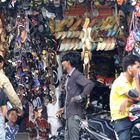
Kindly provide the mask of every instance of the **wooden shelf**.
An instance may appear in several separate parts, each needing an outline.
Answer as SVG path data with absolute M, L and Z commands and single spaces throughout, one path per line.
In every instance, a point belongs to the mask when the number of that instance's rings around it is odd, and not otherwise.
M 92 11 L 89 7 L 85 7 L 81 5 L 74 5 L 76 6 L 72 6 L 68 9 L 64 11 L 64 15 L 65 17 L 68 16 L 82 16 L 87 12 L 91 13 Z M 100 17 L 105 18 L 108 16 L 109 16 L 113 15 L 113 11 L 112 7 L 105 5 L 101 6 L 103 5 L 98 5 L 100 6 L 96 6 L 99 12 L 99 17 L 96 18 L 102 18 Z

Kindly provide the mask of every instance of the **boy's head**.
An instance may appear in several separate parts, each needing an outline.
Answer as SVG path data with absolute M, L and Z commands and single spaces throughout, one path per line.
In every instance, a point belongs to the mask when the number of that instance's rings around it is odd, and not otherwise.
M 130 76 L 134 77 L 134 75 L 140 72 L 140 57 L 135 55 L 126 55 L 128 56 L 124 57 L 122 65 L 123 69 L 123 71 L 128 73 Z
M 17 113 L 17 109 L 11 108 L 13 109 L 8 110 L 7 115 L 9 121 L 13 123 L 16 123 L 18 117 Z

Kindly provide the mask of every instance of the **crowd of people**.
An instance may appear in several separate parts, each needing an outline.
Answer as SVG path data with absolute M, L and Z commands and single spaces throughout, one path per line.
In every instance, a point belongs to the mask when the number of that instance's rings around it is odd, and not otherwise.
M 127 55 L 123 60 L 122 65 L 123 71 L 120 75 L 114 82 L 111 89 L 110 98 L 110 109 L 112 121 L 113 126 L 120 140 L 130 140 L 130 135 L 131 129 L 134 124 L 130 121 L 128 117 L 129 111 L 130 106 L 140 101 L 140 62 L 140 57 L 135 55 Z M 95 85 L 95 83 L 85 77 L 82 73 L 77 70 L 76 65 L 76 58 L 74 53 L 70 52 L 65 54 L 62 58 L 62 62 L 63 70 L 67 75 L 65 83 L 65 88 L 66 94 L 65 103 L 64 107 L 59 109 L 56 116 L 61 118 L 63 113 L 66 121 L 65 126 L 65 140 L 79 140 L 79 134 L 80 130 L 79 126 L 80 122 L 83 117 L 83 109 L 81 105 L 82 100 L 88 96 L 93 89 Z M 7 76 L 5 75 L 3 70 L 4 60 L 3 56 L 0 56 L 0 110 L 1 108 L 0 115 L 0 140 L 14 140 L 17 133 L 18 133 L 19 127 L 16 123 L 18 116 L 21 116 L 24 112 L 22 111 L 23 109 L 21 102 Z M 11 104 L 13 108 L 7 109 L 7 97 Z M 5 120 L 6 117 L 6 122 Z

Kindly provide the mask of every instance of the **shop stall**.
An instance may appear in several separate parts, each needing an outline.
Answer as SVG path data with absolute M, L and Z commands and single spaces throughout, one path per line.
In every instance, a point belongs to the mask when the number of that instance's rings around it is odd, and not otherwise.
M 91 94 L 87 99 L 84 108 L 88 110 L 91 114 L 95 111 L 104 109 L 109 111 L 109 95 L 111 86 L 115 78 L 121 71 L 121 61 L 123 56 L 127 53 L 132 52 L 139 55 L 139 2 L 133 4 L 112 0 L 94 0 L 96 1 L 88 0 L 80 0 L 76 1 L 68 0 L 25 0 L 22 1 L 18 0 L 14 0 L 5 1 L 0 1 L 0 53 L 5 59 L 5 72 L 11 81 L 24 106 L 24 114 L 26 114 L 23 121 L 27 132 L 28 132 L 31 139 L 39 138 L 39 140 L 59 134 L 57 130 L 62 125 L 61 121 L 56 117 L 56 113 L 60 107 L 64 106 L 65 95 L 64 82 L 66 78 L 62 71 L 61 58 L 64 54 L 70 51 L 75 52 L 77 55 L 78 69 L 88 78 L 92 80 L 96 83 L 96 86 Z M 130 32 L 129 29 L 129 22 L 130 24 Z

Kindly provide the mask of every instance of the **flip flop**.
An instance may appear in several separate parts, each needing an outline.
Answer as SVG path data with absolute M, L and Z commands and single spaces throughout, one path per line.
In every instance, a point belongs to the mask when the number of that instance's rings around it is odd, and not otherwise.
M 67 38 L 71 38 L 71 36 L 72 32 L 70 31 L 68 31 L 67 36 Z
M 111 37 L 112 35 L 112 30 L 114 30 L 110 28 L 107 33 L 107 37 Z
M 79 39 L 79 43 L 77 49 L 77 50 L 81 50 L 82 48 L 82 43 Z
M 75 38 L 79 38 L 80 34 L 80 31 L 76 31 L 75 34 Z
M 71 46 L 69 50 L 73 50 L 73 49 L 75 46 L 75 39 L 71 39 L 73 40 L 71 41 L 70 46 Z
M 96 49 L 96 51 L 99 51 L 101 47 L 102 43 L 100 42 L 99 41 Z
M 60 39 L 63 34 L 63 32 L 58 32 L 58 35 L 56 39 Z
M 66 27 L 69 28 L 73 25 L 75 19 L 74 18 L 70 18 L 68 23 L 67 23 Z
M 90 22 L 88 27 L 92 27 L 91 28 L 96 24 L 96 19 L 95 18 L 90 21 L 92 22 Z
M 114 38 L 111 39 L 111 44 L 109 50 L 114 50 L 115 48 L 116 43 L 116 39 Z
M 69 30 L 72 31 L 76 31 L 78 27 L 79 27 L 83 20 L 82 18 L 78 18 L 80 19 L 76 19 L 78 20 L 73 24 Z
M 68 19 L 65 19 L 61 20 L 58 24 L 57 26 L 56 24 L 57 27 L 55 31 L 56 32 L 64 31 L 63 30 L 65 26 L 66 26 L 69 21 Z
M 59 50 L 59 52 L 63 52 L 65 49 L 65 45 L 66 39 L 64 39 L 61 44 Z
M 67 5 L 71 7 L 73 4 L 74 6 L 74 2 L 71 0 L 67 0 Z
M 65 51 L 69 51 L 71 47 L 70 45 L 72 41 L 72 39 L 67 39 L 65 43 Z
M 109 50 L 111 44 L 110 43 L 110 38 L 107 38 L 105 41 L 106 45 L 104 50 L 107 51 Z
M 55 31 L 55 23 L 54 19 L 49 19 L 49 25 L 52 35 Z
M 79 39 L 76 39 L 75 42 L 75 47 L 73 49 L 74 51 L 78 49 L 79 45 L 79 41 L 80 43 Z
M 103 41 L 101 45 L 101 46 L 100 50 L 103 51 L 104 50 L 106 45 L 104 41 Z
M 27 39 L 27 34 L 26 30 L 22 31 L 21 32 L 21 43 L 25 43 Z
M 118 32 L 118 26 L 116 25 L 113 29 L 112 34 L 111 32 L 111 37 L 115 36 Z
M 66 39 L 67 33 L 67 32 L 63 32 L 61 37 L 62 41 L 65 37 Z
M 74 39 L 73 44 L 73 48 L 72 49 L 73 51 L 76 50 L 77 44 L 77 39 Z
M 82 3 L 86 0 L 78 0 L 79 3 Z
M 79 39 L 82 39 L 84 36 L 84 31 L 80 31 L 80 34 Z
M 90 19 L 88 18 L 86 18 L 83 26 L 83 29 L 87 29 L 90 23 Z

